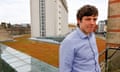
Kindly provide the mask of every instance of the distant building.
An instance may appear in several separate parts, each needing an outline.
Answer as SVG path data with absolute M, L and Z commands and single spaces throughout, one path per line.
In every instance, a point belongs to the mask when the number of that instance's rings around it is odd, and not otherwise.
M 78 25 L 72 24 L 68 24 L 69 32 L 72 32 L 77 26 Z
M 31 12 L 31 36 L 34 37 L 41 37 L 56 36 L 63 36 L 67 34 L 68 32 L 68 11 L 67 7 L 66 0 L 30 0 Z
M 106 28 L 107 28 L 106 24 L 107 26 L 107 20 L 102 20 L 100 21 L 99 21 L 97 26 L 98 26 L 97 32 L 99 33 L 103 33 L 107 31 Z

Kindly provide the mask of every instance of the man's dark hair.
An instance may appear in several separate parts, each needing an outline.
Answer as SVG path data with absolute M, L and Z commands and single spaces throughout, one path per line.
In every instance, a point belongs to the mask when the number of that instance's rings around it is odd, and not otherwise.
M 83 17 L 86 16 L 93 16 L 91 15 L 96 16 L 98 16 L 98 10 L 95 6 L 89 5 L 84 5 L 83 7 L 78 10 L 77 15 L 76 14 L 77 19 L 82 20 Z M 79 24 L 76 25 L 79 27 Z
M 91 15 L 96 16 L 98 16 L 98 9 L 94 6 L 90 5 L 86 5 L 84 6 L 78 10 L 77 15 L 77 19 L 83 20 L 82 19 L 82 17 L 85 16 L 93 16 Z

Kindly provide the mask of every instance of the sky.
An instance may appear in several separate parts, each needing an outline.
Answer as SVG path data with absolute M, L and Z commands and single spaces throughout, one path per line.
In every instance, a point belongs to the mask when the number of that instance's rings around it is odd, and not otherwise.
M 88 4 L 96 6 L 98 8 L 99 14 L 97 22 L 101 20 L 103 20 L 107 19 L 108 13 L 108 0 L 67 0 L 68 6 L 68 12 L 69 10 L 68 15 L 68 22 L 71 23 L 76 23 L 76 14 L 78 9 L 84 5 Z
M 0 0 L 0 23 L 3 22 L 14 24 L 29 23 L 30 23 L 30 4 L 29 0 Z
M 5 22 L 13 24 L 29 23 L 30 23 L 30 0 L 0 0 L 0 23 L 3 22 Z M 68 22 L 71 23 L 76 23 L 76 13 L 78 9 L 82 6 L 86 4 L 90 4 L 96 6 L 98 8 L 99 12 L 98 21 L 100 20 L 104 20 L 107 19 L 107 14 L 108 8 L 107 10 L 108 6 L 108 0 L 67 0 L 68 10 Z

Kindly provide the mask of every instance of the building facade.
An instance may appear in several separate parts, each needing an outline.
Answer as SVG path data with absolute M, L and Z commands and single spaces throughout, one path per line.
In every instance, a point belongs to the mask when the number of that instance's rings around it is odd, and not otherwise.
M 97 32 L 99 33 L 103 33 L 107 31 L 106 30 L 107 20 L 103 20 L 99 21 L 97 26 L 98 26 Z
M 72 24 L 68 24 L 69 29 L 69 33 L 75 30 L 77 26 L 78 25 Z
M 66 0 L 30 0 L 30 4 L 31 8 L 30 6 L 31 10 L 30 8 L 31 12 L 31 36 L 34 37 L 42 37 L 57 36 L 63 36 L 67 34 L 68 30 L 68 11 L 67 7 Z
M 109 0 L 109 4 L 108 9 L 109 13 L 108 11 L 108 19 L 107 32 L 107 37 L 106 42 L 107 40 L 107 45 L 108 47 L 112 47 L 117 48 L 115 47 L 120 47 L 120 8 L 119 10 L 120 6 L 120 0 Z

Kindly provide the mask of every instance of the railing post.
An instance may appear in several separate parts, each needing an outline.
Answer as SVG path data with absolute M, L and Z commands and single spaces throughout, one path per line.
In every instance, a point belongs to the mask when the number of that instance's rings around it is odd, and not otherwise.
M 2 72 L 2 64 L 1 55 L 2 51 L 1 48 L 1 43 L 0 45 L 0 72 Z
M 105 55 L 105 72 L 108 72 L 108 63 L 107 65 L 108 61 L 107 63 L 108 53 L 108 49 L 110 48 L 106 48 Z

